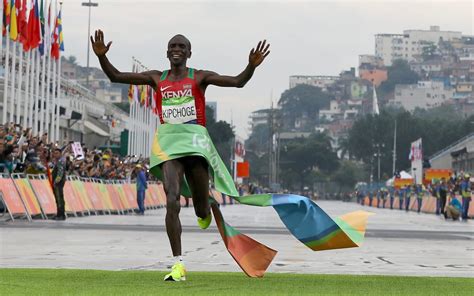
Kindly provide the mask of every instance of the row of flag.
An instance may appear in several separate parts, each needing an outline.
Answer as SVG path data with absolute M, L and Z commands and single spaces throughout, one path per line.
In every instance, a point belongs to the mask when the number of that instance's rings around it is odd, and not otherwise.
M 155 95 L 153 88 L 147 85 L 130 85 L 128 92 L 128 98 L 130 103 L 136 102 L 145 107 L 146 108 L 151 108 L 152 111 L 157 114 L 156 103 L 154 99 Z M 134 64 L 132 68 L 132 72 L 139 72 L 139 65 Z
M 152 144 L 153 142 L 156 128 L 159 124 L 159 118 L 157 115 L 157 108 L 155 100 L 155 93 L 152 87 L 145 85 L 130 85 L 128 92 L 128 96 L 130 105 L 129 117 L 130 119 L 128 127 L 129 133 L 128 150 L 128 154 L 133 155 L 141 155 L 146 157 L 150 156 Z M 132 72 L 138 72 L 147 71 L 148 69 L 137 60 L 133 58 Z
M 40 5 L 37 0 L 2 0 L 3 15 L 2 18 L 2 35 L 22 44 L 24 53 L 37 48 L 42 56 L 45 54 L 45 49 L 49 49 L 52 57 L 59 60 L 60 51 L 64 51 L 64 47 L 61 12 L 61 7 L 55 19 L 53 24 L 51 20 L 51 1 L 46 12 L 46 1 L 41 0 Z

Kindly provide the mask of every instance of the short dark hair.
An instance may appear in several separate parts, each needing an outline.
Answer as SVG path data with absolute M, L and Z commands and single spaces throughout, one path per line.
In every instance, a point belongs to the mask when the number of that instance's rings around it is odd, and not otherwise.
M 170 41 L 174 38 L 177 37 L 183 37 L 181 38 L 185 39 L 186 42 L 188 46 L 190 51 L 191 51 L 191 43 L 188 38 L 181 34 L 177 34 L 171 38 Z

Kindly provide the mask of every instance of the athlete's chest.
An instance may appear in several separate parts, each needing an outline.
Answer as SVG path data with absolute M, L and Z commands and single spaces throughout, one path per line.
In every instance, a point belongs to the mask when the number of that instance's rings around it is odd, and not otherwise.
M 160 82 L 157 90 L 161 95 L 162 99 L 169 99 L 187 97 L 195 97 L 196 93 L 196 84 L 194 80 L 188 79 L 184 79 L 179 81 L 173 81 L 165 80 Z

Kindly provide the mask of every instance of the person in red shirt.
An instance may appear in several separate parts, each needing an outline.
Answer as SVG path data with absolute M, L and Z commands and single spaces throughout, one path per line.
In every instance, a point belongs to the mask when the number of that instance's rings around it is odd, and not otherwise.
M 209 85 L 224 87 L 243 87 L 252 77 L 256 68 L 263 62 L 270 52 L 266 40 L 260 41 L 255 48 L 250 51 L 248 64 L 242 72 L 235 76 L 225 76 L 212 71 L 191 69 L 187 67 L 187 61 L 191 56 L 191 43 L 184 35 L 176 35 L 168 41 L 167 56 L 170 62 L 170 69 L 163 71 L 154 70 L 139 73 L 121 72 L 112 65 L 106 56 L 112 42 L 105 44 L 102 30 L 95 30 L 95 36 L 90 36 L 93 49 L 99 60 L 102 69 L 112 82 L 137 85 L 149 85 L 155 89 L 158 113 L 162 124 L 198 124 L 205 126 L 206 122 L 205 113 L 205 91 Z M 212 218 L 208 201 L 209 191 L 209 182 L 208 165 L 205 159 L 199 156 L 190 156 L 167 161 L 162 164 L 163 182 L 167 200 L 166 227 L 173 255 L 176 261 L 171 273 L 165 276 L 165 280 L 177 281 L 185 280 L 185 269 L 182 260 L 181 231 L 181 224 L 179 219 L 180 205 L 180 188 L 184 175 L 189 185 L 199 226 L 204 229 L 208 227 Z

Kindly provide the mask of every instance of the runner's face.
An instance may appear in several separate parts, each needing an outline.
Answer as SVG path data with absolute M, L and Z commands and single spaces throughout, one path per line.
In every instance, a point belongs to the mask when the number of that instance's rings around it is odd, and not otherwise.
M 167 56 L 171 63 L 173 65 L 177 66 L 185 64 L 187 59 L 190 58 L 191 54 L 189 46 L 189 42 L 184 38 L 180 36 L 175 36 L 169 41 L 168 45 Z

